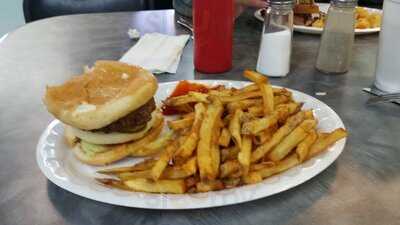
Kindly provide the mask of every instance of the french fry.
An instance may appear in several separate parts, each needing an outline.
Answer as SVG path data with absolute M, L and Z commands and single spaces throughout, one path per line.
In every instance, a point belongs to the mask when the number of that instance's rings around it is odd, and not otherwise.
M 243 175 L 243 171 L 244 170 L 241 169 L 237 170 L 238 171 L 232 173 L 228 175 L 228 178 L 241 178 Z
M 237 159 L 238 154 L 240 150 L 240 149 L 237 145 L 227 148 L 221 149 L 221 162 L 224 162 L 230 160 Z
M 164 135 L 160 137 L 148 144 L 147 144 L 141 148 L 136 149 L 135 151 L 131 151 L 131 156 L 136 157 L 141 157 L 150 156 L 160 152 L 160 150 L 164 148 L 171 139 L 173 133 L 171 132 L 169 132 Z
M 290 102 L 291 101 L 292 101 L 291 97 L 283 95 L 277 95 L 275 96 L 274 97 L 274 107 L 275 107 L 282 104 L 286 104 Z
M 227 147 L 229 144 L 231 140 L 231 134 L 227 128 L 223 128 L 221 132 L 221 135 L 219 136 L 218 143 L 220 146 Z
M 251 99 L 257 98 L 262 96 L 261 92 L 259 91 L 255 91 L 257 92 L 248 92 L 242 93 L 232 96 L 219 96 L 218 99 L 224 104 L 230 103 L 233 102 L 237 102 L 242 100 Z
M 168 98 L 165 102 L 165 106 L 170 106 L 182 113 L 179 119 L 166 122 L 172 132 L 160 135 L 163 128 L 163 122 L 162 117 L 158 116 L 153 127 L 146 136 L 139 140 L 131 143 L 117 146 L 110 146 L 110 151 L 98 154 L 108 153 L 107 157 L 148 156 L 152 154 L 153 158 L 131 166 L 104 169 L 97 172 L 113 176 L 120 179 L 97 179 L 97 181 L 109 187 L 132 191 L 139 191 L 153 193 L 191 193 L 212 191 L 261 182 L 263 179 L 288 170 L 320 153 L 340 139 L 347 136 L 347 132 L 341 128 L 329 133 L 321 133 L 316 131 L 317 120 L 312 110 L 301 110 L 303 104 L 294 100 L 291 92 L 284 88 L 272 87 L 265 76 L 253 71 L 245 71 L 244 75 L 254 83 L 239 89 L 226 87 L 222 85 L 207 88 L 207 93 L 193 91 L 181 96 Z
M 127 172 L 120 173 L 116 175 L 120 180 L 124 181 L 138 178 L 142 178 L 151 179 L 152 177 L 151 173 L 151 169 L 147 170 L 139 171 Z
M 264 130 L 269 128 L 271 126 L 275 125 L 278 121 L 278 114 L 276 111 L 274 114 L 268 117 L 265 117 L 257 119 L 244 123 L 241 130 L 241 133 L 245 135 L 255 135 Z
M 218 180 L 213 180 L 211 181 L 206 181 L 198 182 L 196 185 L 196 191 L 199 192 L 206 192 L 211 191 L 220 190 L 224 188 L 224 185 L 222 181 Z
M 185 184 L 187 188 L 191 188 L 196 186 L 196 184 L 200 181 L 199 177 L 196 177 L 192 176 L 185 179 Z
M 254 171 L 244 176 L 243 177 L 243 182 L 246 184 L 253 184 L 261 182 L 263 178 L 262 177 L 260 173 L 256 171 Z
M 240 184 L 241 179 L 239 178 L 225 178 L 223 179 L 222 180 L 223 184 L 225 188 L 230 189 L 228 188 L 233 188 L 239 186 Z
M 223 117 L 222 122 L 224 127 L 230 126 L 229 125 L 229 124 L 234 112 L 231 112 L 233 113 L 226 115 L 227 116 Z
M 307 159 L 309 159 L 319 154 L 325 150 L 330 146 L 332 145 L 337 141 L 343 138 L 347 137 L 347 131 L 342 128 L 338 128 L 331 133 L 326 136 L 327 137 L 322 136 L 322 137 L 317 139 L 317 140 L 311 147 L 308 154 Z
M 253 115 L 252 113 L 248 112 L 243 112 L 242 116 L 241 116 L 240 120 L 242 123 L 246 123 L 254 120 L 258 118 L 257 115 Z M 263 115 L 263 113 L 261 110 L 261 114 Z
M 194 116 L 195 115 L 190 113 L 190 115 L 194 115 L 193 116 L 188 116 L 182 119 L 176 120 L 167 121 L 167 124 L 170 129 L 175 131 L 184 129 L 189 128 L 192 126 L 194 120 Z
M 305 118 L 308 119 L 315 119 L 313 113 L 313 111 L 312 110 L 309 110 L 305 111 Z
M 238 155 L 238 160 L 241 165 L 243 169 L 243 175 L 245 176 L 248 174 L 250 165 L 250 161 L 252 146 L 252 139 L 250 136 L 246 135 L 244 135 L 242 142 L 242 146 Z
M 156 181 L 159 179 L 163 172 L 166 167 L 167 167 L 168 163 L 172 158 L 174 154 L 177 149 L 177 143 L 175 142 L 170 142 L 170 143 L 167 147 L 161 154 L 159 158 L 153 167 L 152 166 L 151 173 L 152 179 Z
M 278 163 L 277 162 L 276 171 L 278 173 L 280 173 L 290 169 L 291 168 L 296 166 L 300 164 L 300 161 L 299 161 L 297 156 L 296 153 L 293 153 L 287 157 L 283 160 Z
M 264 108 L 259 106 L 253 106 L 248 108 L 248 113 L 249 113 L 255 117 L 259 117 L 264 116 Z
M 213 129 L 213 138 L 210 149 L 211 162 L 212 170 L 207 176 L 209 180 L 213 180 L 217 178 L 219 173 L 220 159 L 220 147 L 218 143 L 218 140 L 220 136 L 221 130 L 221 124 L 218 123 L 218 121 L 222 121 L 220 119 L 220 115 L 219 115 Z M 222 110 L 222 106 L 221 104 L 221 108 Z M 221 113 L 222 115 L 222 111 L 221 109 Z
M 126 186 L 135 191 L 139 191 L 151 193 L 164 193 L 181 194 L 185 192 L 186 191 L 186 187 L 185 182 L 183 179 L 171 180 L 160 180 L 154 181 L 150 179 L 141 178 L 138 178 L 129 180 L 123 182 Z
M 284 124 L 288 118 L 290 116 L 296 113 L 298 113 L 303 105 L 302 103 L 289 103 L 287 104 L 283 104 L 279 105 L 276 107 L 276 111 L 278 114 L 278 120 L 279 124 Z
M 248 85 L 240 89 L 239 89 L 238 93 L 253 92 L 259 91 L 259 86 L 255 83 Z M 272 88 L 274 95 L 275 96 L 284 95 L 288 97 L 290 97 L 292 96 L 291 92 L 284 88 L 282 88 L 272 87 Z
M 206 109 L 206 108 L 203 103 L 197 103 L 195 106 L 195 119 L 192 126 L 191 131 L 187 138 L 186 138 L 184 142 L 179 148 L 176 155 L 186 158 L 186 157 L 190 157 L 197 146 L 200 134 L 199 133 Z
M 122 181 L 114 179 L 106 178 L 96 178 L 96 182 L 97 181 L 102 184 L 106 186 L 114 188 L 129 191 L 133 191 L 130 188 L 125 185 Z
M 239 109 L 237 109 L 233 115 L 233 116 L 229 124 L 229 130 L 236 145 L 240 148 L 242 144 L 241 135 L 241 123 L 240 118 L 242 117 L 243 113 L 243 111 Z
M 294 153 L 287 157 L 283 160 L 279 162 L 278 162 L 276 166 L 268 167 L 258 170 L 256 171 L 263 177 L 261 178 L 266 178 L 278 173 L 283 172 L 299 164 L 300 164 L 300 162 L 297 157 L 296 153 Z
M 288 116 L 298 111 L 301 106 L 300 104 L 292 103 L 288 103 L 290 104 L 285 104 L 279 105 L 275 111 L 269 116 L 257 119 L 252 120 L 243 124 L 241 132 L 243 134 L 248 134 L 256 135 L 260 132 L 274 125 L 279 121 L 280 122 L 285 122 Z
M 160 179 L 181 179 L 186 178 L 195 174 L 197 169 L 196 159 L 194 156 L 185 163 L 181 166 L 166 167 L 163 172 Z M 146 178 L 150 179 L 152 178 L 151 169 L 146 170 L 130 172 L 125 172 L 117 174 L 118 178 L 119 178 L 124 181 L 127 180 L 138 178 Z
M 259 89 L 259 88 L 257 84 L 253 83 L 253 84 L 248 85 L 244 87 L 239 90 L 240 93 L 248 92 L 252 92 L 260 90 Z
M 274 133 L 276 132 L 277 128 L 277 124 L 276 124 L 272 126 L 271 126 L 267 129 L 258 133 L 257 135 L 253 136 L 253 143 L 257 145 L 259 145 L 263 144 L 271 139 Z
M 227 104 L 227 108 L 230 113 L 233 113 L 236 109 L 240 109 L 244 110 L 250 108 L 248 107 L 258 106 L 262 105 L 263 102 L 261 98 L 256 98 L 254 99 L 246 99 L 239 101 L 231 102 Z
M 276 162 L 281 160 L 287 156 L 291 151 L 293 149 L 303 140 L 306 138 L 310 130 L 312 130 L 316 125 L 316 121 L 314 120 L 305 120 L 297 127 L 287 136 L 270 152 L 268 158 L 275 162 Z
M 245 70 L 244 72 L 244 76 L 248 79 L 252 81 L 257 84 L 264 83 L 268 82 L 268 78 L 265 76 L 261 74 L 254 71 L 249 70 Z
M 315 130 L 312 130 L 302 142 L 300 142 L 296 149 L 296 153 L 300 162 L 303 162 L 306 158 L 310 149 L 311 145 L 315 144 L 314 143 L 317 139 L 317 134 Z
M 200 132 L 200 137 L 197 148 L 197 157 L 200 177 L 203 181 L 208 175 L 213 173 L 213 169 L 210 163 L 212 159 L 211 156 L 211 147 L 212 141 L 213 129 L 218 120 L 220 119 L 223 109 L 222 105 L 217 101 L 216 101 L 211 104 L 208 107 L 205 114 L 205 117 L 201 125 Z
M 192 157 L 185 163 L 180 167 L 167 167 L 163 173 L 161 177 L 163 179 L 181 179 L 189 177 L 193 175 L 197 172 L 197 161 L 196 157 Z
M 232 90 L 230 89 L 225 89 L 221 90 L 210 90 L 208 93 L 209 95 L 214 96 L 219 96 L 217 97 L 226 96 L 231 96 L 232 94 Z
M 210 180 L 214 180 L 218 177 L 220 164 L 220 148 L 218 144 L 212 144 L 210 151 L 211 157 L 211 164 L 212 168 L 211 172 L 207 175 L 207 178 Z
M 104 174 L 116 174 L 120 173 L 127 172 L 141 171 L 151 169 L 154 165 L 156 161 L 155 159 L 148 159 L 131 166 L 121 167 L 105 169 L 103 170 L 97 171 L 97 173 Z
M 273 87 L 273 90 L 274 96 L 286 96 L 291 98 L 292 97 L 292 93 L 285 88 L 279 88 Z
M 262 95 L 263 101 L 264 116 L 265 115 L 271 115 L 274 110 L 274 97 L 272 88 L 270 84 L 268 83 L 262 83 L 258 84 Z
M 220 167 L 220 173 L 219 171 L 220 177 L 221 178 L 225 178 L 241 169 L 241 164 L 236 160 L 231 160 L 224 162 Z
M 186 95 L 184 95 L 170 98 L 166 99 L 165 104 L 165 105 L 172 106 L 178 106 L 186 104 L 196 102 L 194 103 L 200 102 L 205 103 L 209 103 L 208 97 L 209 95 L 204 93 L 196 92 L 190 92 Z
M 272 136 L 271 140 L 256 148 L 252 153 L 251 158 L 251 162 L 255 162 L 259 160 L 265 155 L 274 147 L 285 137 L 302 122 L 303 122 L 305 116 L 303 111 L 301 111 L 296 114 L 288 119 L 284 125 L 278 129 L 276 133 Z
M 255 171 L 267 168 L 275 167 L 276 165 L 276 163 L 271 161 L 265 161 L 267 162 L 263 162 L 256 164 L 251 164 L 250 169 L 250 171 Z

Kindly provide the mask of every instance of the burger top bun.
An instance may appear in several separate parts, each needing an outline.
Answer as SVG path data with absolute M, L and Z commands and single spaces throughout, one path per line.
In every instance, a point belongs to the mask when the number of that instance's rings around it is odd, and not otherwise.
M 153 97 L 158 87 L 157 81 L 153 74 L 142 68 L 115 61 L 97 61 L 93 67 L 82 75 L 74 77 L 65 83 L 59 86 L 48 86 L 44 98 L 44 102 L 49 112 L 64 123 L 76 128 L 86 130 L 90 130 L 102 128 L 134 111 L 143 105 Z

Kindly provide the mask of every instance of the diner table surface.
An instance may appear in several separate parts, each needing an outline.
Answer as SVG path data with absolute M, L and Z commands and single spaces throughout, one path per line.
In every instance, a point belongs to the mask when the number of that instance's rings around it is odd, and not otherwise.
M 347 143 L 343 152 L 335 162 L 314 178 L 296 187 L 278 194 L 254 201 L 229 206 L 195 210 L 155 210 L 121 207 L 98 202 L 73 194 L 53 184 L 42 174 L 36 162 L 36 147 L 39 137 L 48 124 L 54 119 L 47 111 L 42 100 L 47 85 L 59 84 L 73 76 L 81 73 L 84 65 L 92 65 L 96 60 L 105 59 L 118 60 L 136 41 L 128 39 L 128 28 L 137 28 L 141 33 L 158 32 L 173 35 L 187 33 L 186 29 L 176 23 L 176 16 L 173 10 L 76 15 L 50 18 L 30 23 L 10 33 L 0 45 L 0 224 L 8 225 L 93 224 L 149 224 L 179 225 L 183 224 L 278 225 L 288 224 L 297 225 L 400 225 L 400 106 L 389 103 L 366 105 L 369 94 L 362 92 L 363 88 L 371 85 L 374 80 L 375 61 L 378 48 L 378 34 L 357 36 L 355 40 L 352 66 L 348 73 L 341 75 L 325 75 L 314 69 L 320 36 L 294 33 L 291 72 L 286 78 L 270 78 L 271 83 L 298 90 L 320 99 L 334 109 L 342 119 L 349 133 Z M 244 69 L 255 69 L 262 28 L 262 23 L 254 18 L 250 9 L 235 21 L 233 68 L 225 74 L 202 74 L 194 71 L 193 60 L 193 40 L 185 47 L 177 73 L 157 75 L 158 81 L 163 82 L 187 79 L 212 79 L 245 80 L 242 75 Z M 327 95 L 315 95 L 324 91 Z

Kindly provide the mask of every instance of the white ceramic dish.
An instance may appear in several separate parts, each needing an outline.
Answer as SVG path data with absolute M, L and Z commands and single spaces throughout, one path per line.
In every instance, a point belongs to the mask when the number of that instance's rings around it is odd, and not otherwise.
M 323 29 L 322 28 L 310 27 L 306 26 L 294 25 L 294 31 L 301 32 L 301 33 L 318 34 L 322 34 Z M 355 29 L 355 34 L 358 35 L 366 34 L 375 33 L 380 31 L 380 27 L 376 27 L 378 28 L 359 29 Z M 320 11 L 327 13 L 329 7 L 329 3 L 317 3 L 315 4 L 319 5 Z M 264 19 L 261 13 L 262 9 L 258 9 L 260 10 L 255 11 L 254 15 L 258 20 L 263 21 L 264 21 Z M 377 12 L 382 14 L 382 10 L 379 9 L 369 8 L 364 7 L 370 12 Z
M 188 209 L 214 207 L 240 203 L 262 198 L 290 189 L 306 181 L 320 173 L 336 160 L 344 148 L 346 140 L 341 140 L 320 155 L 306 162 L 283 173 L 264 180 L 260 183 L 226 190 L 205 193 L 176 195 L 170 194 L 154 194 L 130 192 L 108 188 L 97 183 L 93 177 L 102 177 L 94 171 L 106 167 L 95 167 L 82 164 L 74 157 L 68 146 L 64 143 L 63 134 L 63 125 L 57 120 L 53 120 L 41 136 L 37 146 L 36 156 L 38 165 L 47 178 L 60 187 L 83 197 L 111 204 L 132 207 L 154 209 Z M 302 92 L 291 90 L 296 101 L 304 102 L 304 109 L 313 108 L 315 116 L 319 121 L 318 129 L 324 131 L 330 131 L 336 128 L 344 126 L 343 122 L 331 108 L 322 102 Z M 166 98 L 176 86 L 177 82 L 160 83 L 158 91 L 155 97 L 157 103 Z M 250 83 L 241 81 L 204 80 L 199 82 L 212 85 L 220 84 L 235 87 L 241 87 Z M 135 163 L 142 159 L 131 158 L 107 167 L 113 167 Z

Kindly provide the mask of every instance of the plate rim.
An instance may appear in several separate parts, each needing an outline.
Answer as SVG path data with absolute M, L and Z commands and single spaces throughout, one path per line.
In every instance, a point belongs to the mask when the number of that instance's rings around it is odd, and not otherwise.
M 69 192 L 85 198 L 104 203 L 121 206 L 135 208 L 170 210 L 183 210 L 209 208 L 219 207 L 243 203 L 268 197 L 288 190 L 296 187 L 306 182 L 321 173 L 335 162 L 344 150 L 347 141 L 347 137 L 335 143 L 339 148 L 332 154 L 334 154 L 329 161 L 315 169 L 310 171 L 307 178 L 298 178 L 299 181 L 294 182 L 294 178 L 290 179 L 291 183 L 287 183 L 281 188 L 279 190 L 267 195 L 260 195 L 251 198 L 228 203 L 206 204 L 198 206 L 189 205 L 184 207 L 174 206 L 167 204 L 167 207 L 158 205 L 153 207 L 139 205 L 129 204 L 101 199 L 96 195 L 100 195 L 98 191 L 90 192 L 80 191 L 79 189 L 81 185 L 70 183 L 68 184 L 73 186 L 67 187 L 66 184 L 56 177 L 49 169 L 45 167 L 41 153 L 48 137 L 54 127 L 62 123 L 58 119 L 53 119 L 40 136 L 36 149 L 36 161 L 41 171 L 46 177 L 49 180 L 57 186 Z M 345 128 L 345 125 L 339 115 L 328 105 L 316 98 L 303 92 L 297 90 L 276 85 L 272 85 L 273 87 L 282 88 L 286 88 L 287 90 L 296 92 L 309 97 L 328 110 L 335 116 L 336 116 L 341 127 Z M 195 82 L 207 84 L 220 83 L 226 84 L 231 82 L 238 83 L 238 85 L 243 85 L 250 84 L 253 82 L 237 80 L 187 80 L 190 82 Z M 232 190 L 236 191 L 242 188 L 248 188 L 257 185 L 269 185 L 267 184 L 261 184 L 271 178 L 268 178 L 257 184 L 252 184 L 230 189 L 224 189 L 227 190 Z M 150 194 L 161 198 L 159 199 L 163 199 L 167 196 L 180 196 L 175 194 Z M 176 84 L 180 81 L 170 81 L 166 82 L 160 82 L 159 85 L 171 85 Z M 301 164 L 281 174 L 284 174 L 297 168 L 303 164 Z M 318 156 L 316 160 L 323 158 L 326 152 Z M 191 197 L 192 194 L 183 194 L 183 198 L 187 197 Z M 213 191 L 207 193 L 217 193 L 222 191 Z M 194 195 L 208 194 L 206 193 L 198 193 Z M 142 194 L 144 193 L 138 192 L 135 194 Z M 87 185 L 85 188 L 89 188 Z
M 309 34 L 322 34 L 323 29 L 321 28 L 304 26 L 302 25 L 293 25 L 293 30 L 297 32 Z M 375 28 L 359 29 L 355 29 L 355 34 L 358 35 L 369 34 L 376 33 L 381 31 L 381 27 L 377 27 Z M 262 22 L 263 22 L 263 20 L 260 11 L 264 9 L 257 9 L 256 11 L 255 9 L 253 16 L 258 20 Z M 360 6 L 364 8 L 365 8 L 369 11 L 374 11 L 379 13 L 381 14 L 384 12 L 380 9 L 367 7 Z M 329 3 L 316 3 L 317 5 L 322 6 L 329 6 Z

